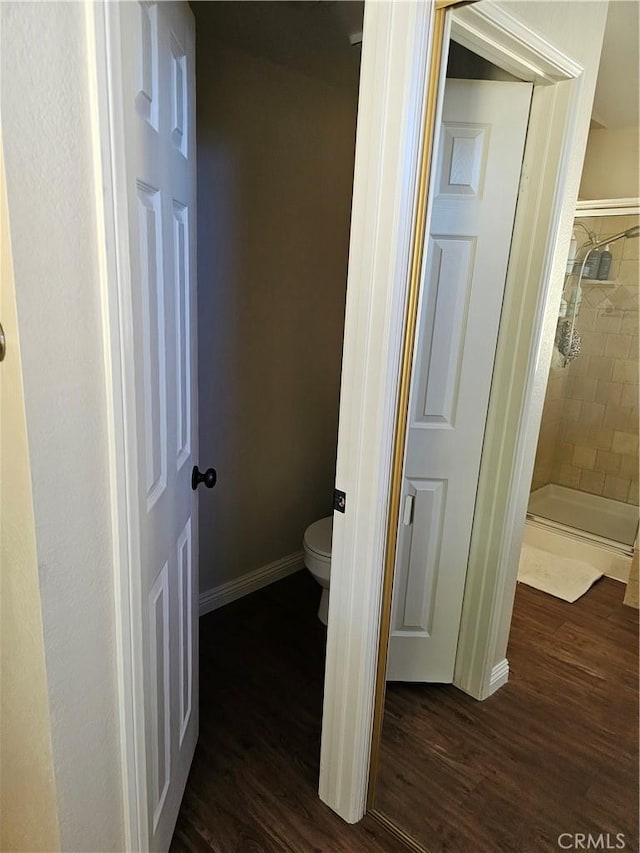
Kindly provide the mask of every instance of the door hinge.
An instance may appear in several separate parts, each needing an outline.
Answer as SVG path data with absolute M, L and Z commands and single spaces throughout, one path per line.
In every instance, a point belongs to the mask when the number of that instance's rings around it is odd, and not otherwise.
M 337 489 L 334 489 L 333 509 L 340 512 L 345 513 L 346 505 L 346 493 Z

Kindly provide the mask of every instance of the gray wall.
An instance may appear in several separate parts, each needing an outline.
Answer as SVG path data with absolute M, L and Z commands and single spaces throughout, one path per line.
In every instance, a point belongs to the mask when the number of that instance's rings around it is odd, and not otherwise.
M 338 86 L 216 42 L 204 16 L 197 20 L 197 93 L 200 466 L 214 465 L 219 473 L 216 490 L 200 494 L 200 589 L 207 590 L 301 549 L 304 528 L 312 521 L 330 513 L 334 479 L 357 96 L 357 75 Z

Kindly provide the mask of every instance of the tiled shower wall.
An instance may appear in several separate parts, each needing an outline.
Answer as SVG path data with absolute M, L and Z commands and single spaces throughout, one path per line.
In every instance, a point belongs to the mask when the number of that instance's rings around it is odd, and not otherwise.
M 638 449 L 638 349 L 638 320 L 640 280 L 640 238 L 621 240 L 609 246 L 613 257 L 610 275 L 611 284 L 583 281 L 583 301 L 575 324 L 582 338 L 582 353 L 566 367 L 552 367 L 547 389 L 532 485 L 533 489 L 553 483 L 637 505 L 639 468 Z M 600 237 L 625 230 L 638 223 L 637 215 L 578 219 Z M 585 231 L 576 228 L 579 246 L 587 239 Z M 565 294 L 568 299 L 576 278 L 567 281 Z

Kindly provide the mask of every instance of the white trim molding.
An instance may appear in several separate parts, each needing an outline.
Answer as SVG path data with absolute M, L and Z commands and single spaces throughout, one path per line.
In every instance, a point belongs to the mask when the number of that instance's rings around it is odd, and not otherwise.
M 147 788 L 143 671 L 142 605 L 139 574 L 132 568 L 140 564 L 140 547 L 137 486 L 136 402 L 132 334 L 133 325 L 130 295 L 129 238 L 127 213 L 126 165 L 121 96 L 116 93 L 122 92 L 119 13 L 118 4 L 97 0 L 85 0 L 85 13 L 90 116 L 94 162 L 97 244 L 100 283 L 109 451 L 109 496 L 111 511 L 116 654 L 124 835 L 125 851 L 147 850 L 149 846 L 149 822 Z
M 346 492 L 346 513 L 334 513 L 331 588 L 329 611 L 319 792 L 321 799 L 350 824 L 364 815 L 368 781 L 391 464 L 399 372 L 425 97 L 425 76 L 429 61 L 434 6 L 427 0 L 409 3 L 365 3 L 365 10 L 346 308 L 336 479 L 336 487 Z
M 554 64 L 564 67 L 555 85 L 535 85 L 499 335 L 473 527 L 454 680 L 454 684 L 477 699 L 484 699 L 500 685 L 494 672 L 506 655 L 527 504 L 560 300 L 597 73 L 597 56 L 586 71 L 570 57 L 562 59 L 554 48 Z M 605 29 L 606 5 L 594 6 L 593 32 Z M 529 52 L 531 44 L 522 47 Z
M 509 674 L 509 664 L 507 659 L 505 658 L 492 668 L 489 683 L 489 687 L 486 695 L 489 696 L 508 682 Z
M 301 550 L 254 570 L 250 571 L 233 580 L 199 593 L 199 612 L 202 616 L 241 598 L 301 570 L 304 566 L 304 554 Z
M 606 216 L 631 215 L 640 214 L 640 198 L 621 198 L 619 199 L 579 200 L 576 205 L 576 216 L 582 217 L 599 216 L 599 217 Z
M 460 44 L 522 80 L 539 84 L 551 84 L 578 77 L 582 71 L 581 66 L 521 21 L 502 8 L 493 0 L 484 0 L 479 4 L 474 4 L 451 10 L 451 36 Z

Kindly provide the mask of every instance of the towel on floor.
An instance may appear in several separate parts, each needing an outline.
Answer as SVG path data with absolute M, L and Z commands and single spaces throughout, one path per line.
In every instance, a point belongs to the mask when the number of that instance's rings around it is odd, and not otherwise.
M 580 560 L 560 556 L 524 543 L 521 553 L 518 577 L 518 581 L 572 603 L 584 594 L 603 574 L 588 563 Z

